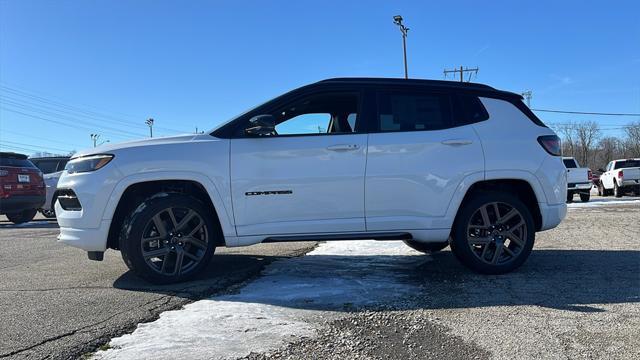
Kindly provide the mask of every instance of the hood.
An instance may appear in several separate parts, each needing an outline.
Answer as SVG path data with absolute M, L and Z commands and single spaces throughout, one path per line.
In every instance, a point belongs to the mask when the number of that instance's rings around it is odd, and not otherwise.
M 150 146 L 153 145 L 169 144 L 182 143 L 201 140 L 211 140 L 216 139 L 208 134 L 186 134 L 183 135 L 160 137 L 136 140 L 118 143 L 109 143 L 93 148 L 85 149 L 77 152 L 71 157 L 74 158 L 96 154 L 108 154 L 121 149 Z

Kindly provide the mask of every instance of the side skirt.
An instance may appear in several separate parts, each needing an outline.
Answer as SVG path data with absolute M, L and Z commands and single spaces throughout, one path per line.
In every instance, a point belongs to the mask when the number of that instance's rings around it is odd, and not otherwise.
M 317 235 L 299 235 L 283 236 L 267 237 L 262 243 L 288 242 L 307 241 L 327 241 L 350 240 L 408 240 L 412 239 L 412 235 L 410 233 L 402 232 L 388 232 L 374 233 L 368 232 L 370 233 L 353 233 L 339 234 Z

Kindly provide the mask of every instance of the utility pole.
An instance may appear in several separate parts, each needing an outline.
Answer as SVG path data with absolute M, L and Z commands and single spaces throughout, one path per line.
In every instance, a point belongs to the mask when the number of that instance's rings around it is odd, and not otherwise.
M 526 99 L 527 105 L 529 107 L 531 107 L 530 103 L 532 96 L 532 91 L 530 90 L 526 90 L 528 91 L 524 91 L 521 95 Z
M 145 122 L 149 127 L 150 131 L 150 135 L 151 139 L 153 137 L 153 133 L 152 129 L 154 124 L 154 119 L 152 118 L 150 118 L 145 121 Z
M 405 79 L 408 79 L 408 70 L 407 59 L 406 40 L 407 34 L 409 30 L 410 29 L 405 26 L 404 26 L 402 22 L 403 20 L 402 16 L 399 15 L 393 16 L 394 24 L 398 25 L 402 34 L 403 44 L 403 53 L 404 65 Z
M 473 73 L 477 76 L 479 69 L 478 67 L 474 68 L 464 68 L 461 65 L 459 69 L 447 70 L 446 68 L 444 71 L 444 76 L 446 80 L 448 74 L 451 73 L 455 74 L 456 73 L 460 73 L 459 80 L 460 78 L 460 82 L 464 82 L 464 73 L 466 72 L 470 73 L 467 81 L 468 83 L 471 79 L 471 73 Z
M 100 136 L 101 135 L 97 134 L 91 133 L 93 134 L 90 134 L 91 139 L 92 139 L 94 149 L 97 145 L 97 140 L 98 140 Z

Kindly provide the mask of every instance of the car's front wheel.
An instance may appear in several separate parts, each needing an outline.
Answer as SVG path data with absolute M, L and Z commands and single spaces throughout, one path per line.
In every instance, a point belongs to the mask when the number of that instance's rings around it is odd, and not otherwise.
M 508 193 L 486 192 L 474 196 L 464 204 L 454 224 L 451 248 L 456 257 L 466 266 L 475 271 L 487 274 L 501 274 L 509 272 L 522 265 L 531 253 L 535 238 L 535 230 L 531 212 L 523 202 L 515 196 Z
M 440 242 L 428 243 L 420 242 L 413 240 L 404 240 L 405 244 L 415 250 L 421 252 L 428 254 L 434 253 L 442 250 L 450 244 L 447 242 Z
M 221 233 L 212 221 L 213 217 L 202 202 L 188 195 L 173 193 L 156 195 L 142 202 L 125 220 L 122 227 L 119 241 L 122 256 L 127 266 L 137 275 L 153 283 L 163 284 L 184 281 L 190 279 L 207 266 L 215 250 L 215 244 Z
M 13 222 L 15 224 L 20 224 L 25 223 L 30 221 L 34 218 L 37 213 L 37 209 L 27 209 L 29 210 L 24 210 L 20 212 L 12 213 L 7 213 L 6 216 L 7 217 L 9 221 Z

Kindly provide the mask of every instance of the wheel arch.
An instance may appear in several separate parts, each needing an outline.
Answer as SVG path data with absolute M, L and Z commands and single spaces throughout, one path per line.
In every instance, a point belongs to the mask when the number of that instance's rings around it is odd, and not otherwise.
M 189 195 L 202 201 L 211 213 L 214 223 L 220 231 L 221 236 L 217 245 L 221 246 L 225 246 L 225 229 L 223 215 L 215 205 L 210 193 L 204 185 L 197 181 L 184 179 L 164 179 L 160 180 L 152 180 L 136 182 L 129 184 L 120 196 L 114 209 L 107 237 L 107 248 L 115 249 L 119 249 L 119 236 L 121 227 L 127 215 L 144 200 L 156 194 L 164 192 L 171 193 L 179 193 Z
M 530 210 L 533 218 L 536 231 L 540 231 L 543 224 L 542 214 L 538 203 L 539 199 L 534 188 L 529 181 L 517 178 L 507 178 L 503 179 L 494 179 L 477 181 L 470 185 L 459 204 L 453 221 L 455 223 L 465 204 L 472 198 L 474 194 L 480 193 L 486 191 L 493 191 L 508 192 L 519 198 Z

